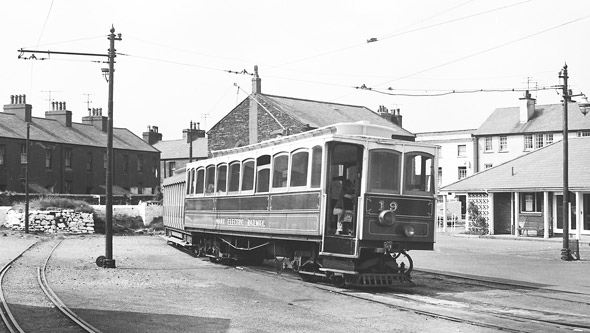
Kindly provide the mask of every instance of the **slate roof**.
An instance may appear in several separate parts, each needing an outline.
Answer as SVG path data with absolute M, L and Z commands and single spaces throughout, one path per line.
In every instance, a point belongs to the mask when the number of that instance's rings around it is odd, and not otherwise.
M 502 108 L 495 109 L 474 134 L 476 136 L 514 134 L 522 134 L 544 132 L 558 132 L 562 131 L 563 121 L 563 108 L 562 104 L 552 104 L 548 105 L 536 105 L 534 113 L 529 121 L 525 123 L 520 123 L 520 110 L 518 107 Z M 581 112 L 577 103 L 568 103 L 568 127 L 570 131 L 590 130 L 590 117 L 584 116 Z
M 107 147 L 107 133 L 101 131 L 92 125 L 72 122 L 72 127 L 68 128 L 57 120 L 37 117 L 32 117 L 30 128 L 30 140 L 77 145 L 100 147 Z M 113 128 L 113 148 L 118 149 L 152 152 L 159 152 L 157 150 L 127 129 L 123 128 Z M 0 112 L 0 138 L 2 137 L 26 140 L 26 122 L 12 113 Z
M 394 129 L 399 136 L 406 136 L 414 139 L 414 134 L 381 117 L 381 116 L 369 109 L 363 106 L 350 105 L 286 97 L 263 94 L 259 94 L 255 96 L 262 103 L 270 106 L 274 109 L 288 114 L 295 119 L 299 121 L 304 125 L 308 124 L 310 126 L 316 128 L 327 126 L 337 123 L 346 122 L 368 121 L 372 124 L 390 127 Z
M 487 191 L 491 192 L 532 191 L 561 191 L 563 187 L 563 141 L 559 141 L 552 144 L 494 167 L 440 188 L 444 192 L 480 192 Z M 590 172 L 588 167 L 590 163 L 590 137 L 581 137 L 568 139 L 569 188 L 573 191 L 590 190 Z
M 190 145 L 186 139 L 181 139 L 177 140 L 172 140 L 160 141 L 152 145 L 157 149 L 161 151 L 161 160 L 189 159 L 189 153 Z M 208 156 L 208 146 L 206 138 L 197 138 L 193 143 L 192 152 L 193 150 L 193 158 L 204 158 Z

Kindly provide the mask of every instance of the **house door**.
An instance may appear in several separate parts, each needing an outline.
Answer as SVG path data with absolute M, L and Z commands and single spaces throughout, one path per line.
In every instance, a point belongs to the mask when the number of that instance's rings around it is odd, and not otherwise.
M 511 234 L 511 193 L 494 193 L 494 234 Z
M 563 195 L 557 195 L 553 198 L 555 198 L 556 206 L 556 210 L 555 214 L 557 219 L 556 223 L 555 232 L 563 232 Z M 569 204 L 570 206 L 568 219 L 570 223 L 569 224 L 569 230 L 571 231 L 577 229 L 576 213 L 576 200 L 570 200 Z

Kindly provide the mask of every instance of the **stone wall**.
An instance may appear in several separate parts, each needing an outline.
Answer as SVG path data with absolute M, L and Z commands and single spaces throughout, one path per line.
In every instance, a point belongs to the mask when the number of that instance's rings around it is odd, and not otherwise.
M 89 233 L 94 233 L 94 221 L 92 213 L 87 213 L 75 212 L 72 210 L 57 210 L 43 211 L 31 210 L 29 213 L 29 232 L 60 233 L 72 233 L 76 234 Z M 24 211 L 9 210 L 5 217 L 4 226 L 13 230 L 25 231 L 25 215 Z

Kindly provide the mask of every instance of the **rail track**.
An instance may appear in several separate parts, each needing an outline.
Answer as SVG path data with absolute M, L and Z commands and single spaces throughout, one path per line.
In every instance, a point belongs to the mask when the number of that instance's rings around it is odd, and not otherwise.
M 56 239 L 49 241 L 41 241 L 34 243 L 5 265 L 0 271 L 0 311 L 3 323 L 10 333 L 20 333 L 30 331 L 89 332 L 96 333 L 101 332 L 81 318 L 65 305 L 49 285 L 46 274 L 47 265 L 54 251 L 62 241 Z M 10 302 L 8 294 L 12 294 L 12 300 L 16 301 L 17 297 L 24 299 L 24 304 L 15 305 L 17 302 Z M 42 310 L 37 312 L 34 318 L 30 318 L 32 308 Z M 13 273 L 10 279 L 6 279 L 11 268 L 18 271 Z M 12 306 L 16 309 L 11 309 L 11 303 L 16 303 Z M 26 295 L 22 290 L 27 290 Z
M 416 280 L 418 284 L 414 286 L 400 284 L 400 287 L 372 289 L 345 289 L 321 282 L 307 285 L 320 290 L 360 300 L 379 304 L 400 311 L 411 312 L 422 316 L 466 324 L 477 327 L 516 333 L 531 332 L 567 331 L 590 332 L 590 322 L 585 314 L 590 308 L 590 303 L 585 295 L 546 289 L 514 282 L 495 282 L 485 279 L 459 277 L 449 274 L 426 273 L 418 271 Z M 288 280 L 300 280 L 296 273 L 287 270 L 283 271 L 281 267 L 270 262 L 265 267 L 251 266 L 246 269 L 263 274 L 273 274 Z M 486 301 L 485 294 L 501 294 L 507 298 L 524 299 L 528 301 L 519 305 L 508 305 L 503 306 Z M 450 292 L 467 293 L 474 289 L 485 297 L 452 300 L 452 297 L 440 297 L 445 291 L 445 284 L 454 286 Z M 422 292 L 426 289 L 423 280 L 446 280 L 433 296 L 430 291 Z M 563 305 L 563 311 L 546 308 L 542 308 L 544 304 L 553 301 Z M 578 313 L 570 313 L 569 310 L 578 308 Z

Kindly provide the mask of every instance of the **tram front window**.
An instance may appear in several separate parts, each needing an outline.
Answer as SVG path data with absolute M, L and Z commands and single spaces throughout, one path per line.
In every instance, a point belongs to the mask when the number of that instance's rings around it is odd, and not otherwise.
M 369 173 L 369 192 L 386 193 L 399 193 L 400 189 L 400 171 L 401 157 L 399 152 L 388 150 L 373 150 L 370 152 Z
M 429 155 L 417 153 L 407 153 L 405 159 L 405 167 L 404 190 L 410 194 L 430 194 L 434 192 L 433 169 L 433 157 Z

